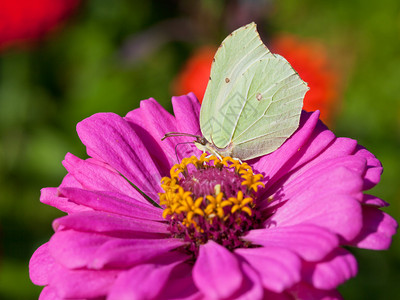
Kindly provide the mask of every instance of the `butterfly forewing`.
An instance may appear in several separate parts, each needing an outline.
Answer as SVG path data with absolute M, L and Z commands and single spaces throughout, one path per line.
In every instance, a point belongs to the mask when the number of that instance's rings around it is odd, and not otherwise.
M 223 41 L 214 58 L 211 70 L 210 79 L 203 99 L 200 116 L 200 123 L 203 136 L 209 141 L 214 143 L 218 147 L 223 148 L 230 142 L 231 134 L 227 131 L 223 124 L 224 118 L 232 118 L 231 114 L 233 110 L 237 109 L 243 105 L 242 100 L 230 97 L 232 89 L 237 89 L 237 85 L 242 85 L 242 75 L 249 68 L 261 59 L 272 55 L 262 42 L 259 36 L 254 22 L 235 31 Z
M 277 149 L 298 127 L 305 94 L 308 89 L 307 85 L 285 59 L 278 55 L 273 55 L 263 44 L 257 32 L 255 24 L 252 23 L 244 27 L 240 28 L 227 37 L 221 45 L 215 56 L 211 71 L 210 79 L 205 94 L 200 114 L 200 124 L 203 135 L 222 154 L 225 154 L 223 148 L 228 146 L 233 156 L 244 160 L 267 154 Z

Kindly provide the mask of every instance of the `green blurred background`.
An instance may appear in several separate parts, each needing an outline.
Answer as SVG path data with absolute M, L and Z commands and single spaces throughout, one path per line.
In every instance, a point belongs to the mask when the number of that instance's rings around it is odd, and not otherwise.
M 400 140 L 400 2 L 396 0 L 366 1 L 357 0 L 320 1 L 316 0 L 246 1 L 122 1 L 83 1 L 73 15 L 59 29 L 33 48 L 2 50 L 0 57 L 0 299 L 36 299 L 41 289 L 30 282 L 28 275 L 28 261 L 35 249 L 51 237 L 51 221 L 62 213 L 39 202 L 40 188 L 48 186 L 58 186 L 66 172 L 60 163 L 67 151 L 86 158 L 85 150 L 74 131 L 76 123 L 96 112 L 111 111 L 123 115 L 139 105 L 139 100 L 154 97 L 170 111 L 171 84 L 185 61 L 196 48 L 206 44 L 218 45 L 230 31 L 252 20 L 256 21 L 265 41 L 277 33 L 286 32 L 300 37 L 317 39 L 326 45 L 333 64 L 341 71 L 341 95 L 337 103 L 338 110 L 332 129 L 339 136 L 352 137 L 371 151 L 382 161 L 385 170 L 380 184 L 371 192 L 392 204 L 386 211 L 399 220 L 400 212 L 399 196 Z M 346 299 L 395 299 L 400 293 L 400 243 L 396 236 L 390 250 L 378 252 L 363 250 L 353 250 L 359 262 L 359 275 L 339 288 Z

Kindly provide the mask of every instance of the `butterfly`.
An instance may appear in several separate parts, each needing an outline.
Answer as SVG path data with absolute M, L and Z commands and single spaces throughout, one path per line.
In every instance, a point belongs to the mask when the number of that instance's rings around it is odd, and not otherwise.
M 226 37 L 219 47 L 213 59 L 209 81 L 204 96 L 200 112 L 200 127 L 202 136 L 173 132 L 167 133 L 164 138 L 173 136 L 186 135 L 197 138 L 193 143 L 201 150 L 220 156 L 229 156 L 242 160 L 247 160 L 271 153 L 281 146 L 298 128 L 305 94 L 309 89 L 307 85 L 283 56 L 271 53 L 262 41 L 257 31 L 256 24 L 253 22 L 236 30 Z

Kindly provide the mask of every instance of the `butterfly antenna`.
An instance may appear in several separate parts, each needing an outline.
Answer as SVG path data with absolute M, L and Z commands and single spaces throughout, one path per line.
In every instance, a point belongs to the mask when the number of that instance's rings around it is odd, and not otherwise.
M 179 159 L 178 155 L 177 146 L 183 144 L 191 144 L 194 142 L 182 142 L 175 145 L 175 152 L 177 160 L 177 163 L 179 163 Z
M 166 133 L 162 138 L 161 141 L 162 141 L 169 137 L 175 137 L 184 136 L 193 137 L 197 139 L 197 138 L 201 138 L 201 136 L 187 133 L 175 132 L 170 132 Z

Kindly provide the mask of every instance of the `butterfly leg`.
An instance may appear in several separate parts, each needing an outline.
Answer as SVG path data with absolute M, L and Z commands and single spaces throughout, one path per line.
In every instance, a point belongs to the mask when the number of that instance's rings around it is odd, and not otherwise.
M 238 161 L 242 164 L 243 164 L 242 160 L 238 158 L 232 157 L 233 160 L 237 160 Z

